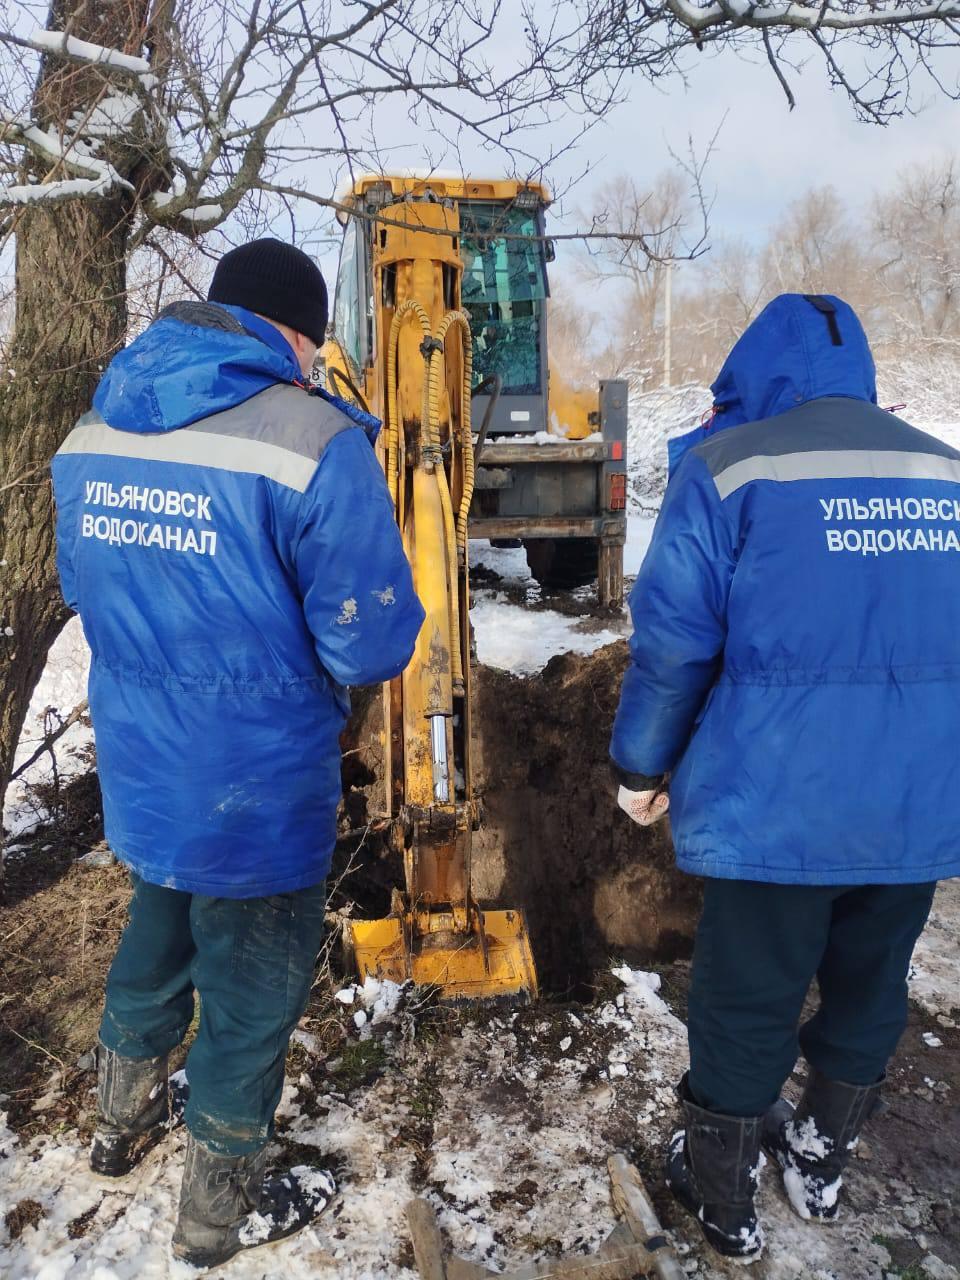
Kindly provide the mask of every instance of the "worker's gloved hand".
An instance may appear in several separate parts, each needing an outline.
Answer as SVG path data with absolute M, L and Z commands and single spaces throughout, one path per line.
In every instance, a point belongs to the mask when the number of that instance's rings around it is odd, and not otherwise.
M 618 805 L 633 821 L 642 826 L 651 826 L 668 812 L 670 798 L 666 792 L 658 788 L 635 791 L 620 784 L 617 800 Z

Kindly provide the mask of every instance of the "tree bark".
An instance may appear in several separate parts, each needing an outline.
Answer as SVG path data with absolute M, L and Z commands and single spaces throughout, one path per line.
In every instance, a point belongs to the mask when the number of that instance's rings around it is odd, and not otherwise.
M 100 201 L 76 201 L 47 210 L 32 206 L 16 214 L 16 313 L 14 333 L 0 379 L 0 798 L 5 794 L 26 712 L 51 646 L 68 617 L 57 580 L 50 459 L 80 415 L 87 410 L 102 369 L 124 340 L 127 320 L 126 295 L 127 246 L 135 208 L 133 193 Z M 149 6 L 146 0 L 53 0 L 48 21 L 49 29 L 65 29 L 82 39 L 139 53 Z M 110 89 L 98 71 L 66 65 L 52 57 L 44 59 L 34 95 L 34 115 L 40 122 L 59 127 Z M 32 173 L 39 181 L 49 173 L 37 164 Z M 130 166 L 117 156 L 121 173 Z

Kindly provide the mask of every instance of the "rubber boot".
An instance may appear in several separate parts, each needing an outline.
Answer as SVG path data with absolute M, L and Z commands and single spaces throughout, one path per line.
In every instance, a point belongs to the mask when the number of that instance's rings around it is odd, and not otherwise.
M 189 1091 L 184 1074 L 180 1071 L 168 1079 L 168 1056 L 140 1059 L 121 1056 L 100 1043 L 97 1050 L 98 1079 L 97 1090 L 97 1122 L 90 1152 L 90 1168 L 99 1176 L 114 1178 L 125 1176 L 181 1120 Z
M 762 1157 L 761 1146 L 762 1117 L 746 1118 L 728 1116 L 706 1110 L 693 1101 L 685 1074 L 677 1090 L 685 1115 L 686 1127 L 674 1134 L 669 1145 L 666 1166 L 666 1181 L 670 1190 L 683 1206 L 696 1217 L 709 1244 L 724 1257 L 750 1262 L 760 1259 L 764 1240 L 754 1205 Z
M 241 1251 L 284 1239 L 310 1224 L 328 1204 L 336 1189 L 332 1176 L 323 1170 L 302 1166 L 280 1176 L 265 1179 L 266 1149 L 240 1157 L 219 1155 L 202 1146 L 191 1134 L 188 1138 L 177 1225 L 173 1237 L 173 1255 L 201 1270 L 222 1264 Z
M 784 1187 L 793 1208 L 801 1218 L 832 1222 L 838 1218 L 842 1174 L 858 1144 L 861 1129 L 878 1106 L 883 1080 L 871 1086 L 858 1086 L 830 1080 L 811 1066 L 802 1098 L 797 1108 L 782 1097 L 771 1109 L 764 1120 L 763 1146 L 782 1168 Z

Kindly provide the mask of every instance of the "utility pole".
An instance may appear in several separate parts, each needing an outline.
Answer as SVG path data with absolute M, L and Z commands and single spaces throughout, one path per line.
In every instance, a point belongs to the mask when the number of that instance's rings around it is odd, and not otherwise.
M 672 339 L 672 282 L 674 263 L 674 259 L 669 259 L 666 264 L 664 316 L 664 361 L 663 386 L 667 388 L 671 387 Z

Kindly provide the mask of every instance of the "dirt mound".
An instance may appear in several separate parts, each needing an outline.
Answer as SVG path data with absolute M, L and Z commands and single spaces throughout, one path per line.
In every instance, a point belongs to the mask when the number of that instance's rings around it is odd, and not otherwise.
M 482 666 L 475 671 L 475 764 L 484 824 L 474 837 L 474 893 L 482 903 L 526 908 L 541 983 L 546 991 L 585 997 L 585 986 L 613 953 L 634 962 L 662 961 L 689 954 L 700 901 L 699 882 L 676 871 L 667 823 L 650 830 L 637 829 L 617 808 L 608 757 L 609 740 L 627 656 L 626 642 L 618 642 L 585 657 L 569 654 L 553 658 L 542 672 L 526 678 Z M 344 824 L 355 834 L 378 810 L 376 798 L 382 771 L 377 699 L 361 698 L 346 739 Z M 341 870 L 352 853 L 353 869 L 342 888 L 363 915 L 389 912 L 389 886 L 402 883 L 400 859 L 368 832 L 358 856 L 355 842 L 345 838 L 336 863 Z
M 478 773 L 485 825 L 475 838 L 474 874 L 477 897 L 525 907 L 542 982 L 551 991 L 577 990 L 615 953 L 635 962 L 662 961 L 689 954 L 700 901 L 699 882 L 676 871 L 668 824 L 640 830 L 616 806 L 608 755 L 609 740 L 627 658 L 626 642 L 617 642 L 585 658 L 570 654 L 555 657 L 539 675 L 523 678 L 483 667 L 476 674 Z

